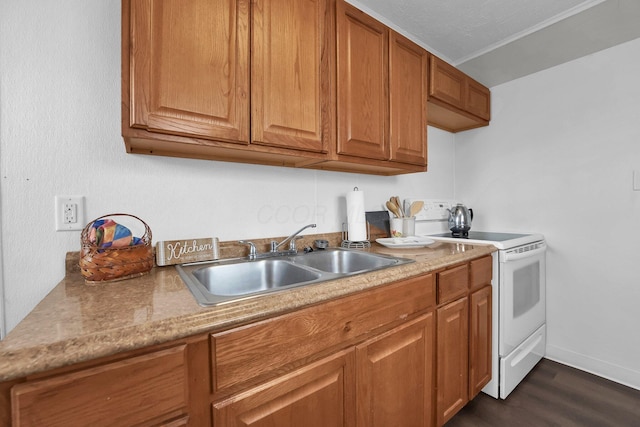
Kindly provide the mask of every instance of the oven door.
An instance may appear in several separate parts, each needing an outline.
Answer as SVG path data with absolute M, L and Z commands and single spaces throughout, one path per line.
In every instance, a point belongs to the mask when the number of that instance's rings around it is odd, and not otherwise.
M 545 259 L 546 245 L 544 241 L 499 252 L 500 262 L 500 338 L 499 353 L 501 357 L 506 356 L 521 344 L 545 323 L 546 315 L 546 308 Z

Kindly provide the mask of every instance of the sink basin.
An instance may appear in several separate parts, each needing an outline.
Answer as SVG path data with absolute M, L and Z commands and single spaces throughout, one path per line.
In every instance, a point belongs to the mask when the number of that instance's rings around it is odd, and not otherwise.
M 287 256 L 277 256 L 255 260 L 239 259 L 177 265 L 176 269 L 200 305 L 207 306 L 230 302 L 300 286 L 307 285 L 412 262 L 412 260 L 343 249 L 331 249 Z
M 194 270 L 192 275 L 212 294 L 226 296 L 241 295 L 272 290 L 294 284 L 316 280 L 320 277 L 320 273 L 311 271 L 282 260 L 270 259 L 256 261 L 204 267 Z
M 303 254 L 292 257 L 292 262 L 298 265 L 304 265 L 326 272 L 342 274 L 352 274 L 367 271 L 371 271 L 398 264 L 398 258 L 385 257 L 364 252 L 359 252 L 343 250 L 327 250 L 312 252 L 308 254 Z

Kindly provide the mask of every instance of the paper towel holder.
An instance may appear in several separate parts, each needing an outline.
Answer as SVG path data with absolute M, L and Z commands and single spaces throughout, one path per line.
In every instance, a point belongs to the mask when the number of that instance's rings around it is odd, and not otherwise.
M 361 241 L 352 241 L 348 239 L 348 227 L 347 223 L 342 223 L 342 239 L 341 248 L 357 249 L 361 249 L 370 248 L 371 244 L 369 240 L 370 238 L 370 225 L 367 221 L 366 228 L 367 236 L 367 240 Z
M 366 223 L 365 228 L 366 236 L 366 240 L 350 240 L 348 231 L 349 227 L 349 223 L 342 223 L 342 241 L 341 246 L 342 248 L 357 249 L 361 249 L 370 248 L 371 246 L 369 239 L 370 239 L 370 232 L 369 225 L 370 224 Z M 359 189 L 357 186 L 353 188 L 353 192 L 359 191 Z

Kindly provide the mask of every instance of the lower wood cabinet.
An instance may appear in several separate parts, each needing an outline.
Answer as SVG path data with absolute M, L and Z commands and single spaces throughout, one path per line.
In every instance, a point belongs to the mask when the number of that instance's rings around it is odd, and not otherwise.
M 213 425 L 217 427 L 254 427 L 261 426 L 294 427 L 339 427 L 353 425 L 353 367 L 354 349 L 348 349 L 306 366 L 217 403 L 213 404 Z
M 469 310 L 470 314 L 469 331 L 469 399 L 473 399 L 491 379 L 492 373 L 492 287 L 488 285 L 470 295 L 470 305 Z
M 401 321 L 433 307 L 435 303 L 433 274 L 419 276 L 298 310 L 248 325 L 211 335 L 211 356 L 215 398 L 221 398 L 245 389 L 253 383 L 266 381 L 304 362 L 308 362 L 332 349 L 340 349 L 358 344 L 378 331 L 383 332 Z
M 256 386 L 213 404 L 213 420 L 216 427 L 262 426 L 293 427 L 303 426 L 308 427 L 356 426 L 367 427 L 407 426 L 428 427 L 433 425 L 433 360 L 435 338 L 434 331 L 434 313 L 430 312 L 359 344 L 341 351 L 263 384 Z
M 434 332 L 435 320 L 435 313 L 431 312 L 370 340 L 356 347 L 356 401 L 357 427 L 373 427 L 404 426 L 427 427 L 433 425 L 433 383 L 435 336 Z
M 198 356 L 206 356 L 206 352 L 201 351 L 204 340 L 200 344 L 183 342 L 172 347 L 113 361 L 82 369 L 31 380 L 14 385 L 11 389 L 12 426 L 65 427 L 76 425 L 107 426 L 161 425 L 168 426 L 207 425 L 208 418 L 201 405 L 208 393 L 208 370 L 193 369 L 193 364 L 202 365 L 202 359 L 198 360 Z
M 468 350 L 469 346 L 468 339 L 468 298 L 464 297 L 437 309 L 437 425 L 441 426 L 460 410 L 469 401 L 468 390 Z
M 253 324 L 212 335 L 211 342 L 214 395 L 213 410 L 215 427 L 256 426 L 357 426 L 368 427 L 396 425 L 423 427 L 432 426 L 435 336 L 435 299 L 433 274 L 426 274 L 303 309 Z M 317 354 L 328 354 L 318 361 Z
M 442 426 L 479 393 L 492 377 L 491 351 L 492 319 L 491 256 L 487 256 L 463 265 L 451 268 L 437 274 L 437 292 L 439 303 L 437 310 L 436 347 L 437 394 L 436 399 L 436 426 Z M 458 299 L 451 301 L 455 295 Z
M 75 425 L 112 426 L 317 427 L 349 426 L 364 427 L 429 427 L 444 424 L 491 379 L 491 256 L 332 300 L 229 330 L 195 336 L 0 383 L 0 425 L 53 427 Z

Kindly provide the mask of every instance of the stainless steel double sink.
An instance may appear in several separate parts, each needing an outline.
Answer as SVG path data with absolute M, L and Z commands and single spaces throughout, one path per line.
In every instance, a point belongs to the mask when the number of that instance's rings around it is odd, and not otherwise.
M 176 266 L 178 272 L 200 305 L 207 306 L 217 305 L 292 288 L 373 271 L 413 262 L 413 260 L 338 248 L 286 256 L 281 256 L 254 260 L 238 259 L 185 264 Z

